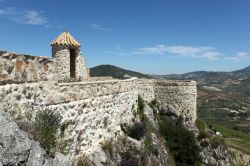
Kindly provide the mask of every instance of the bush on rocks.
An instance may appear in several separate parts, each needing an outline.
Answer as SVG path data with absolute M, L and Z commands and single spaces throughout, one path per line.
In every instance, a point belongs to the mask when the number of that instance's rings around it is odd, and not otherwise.
M 39 141 L 46 151 L 51 155 L 53 155 L 53 150 L 56 146 L 56 137 L 57 129 L 59 129 L 61 120 L 61 116 L 57 113 L 53 112 L 49 110 L 45 110 L 37 113 L 34 123 L 34 130 L 32 133 L 35 139 Z
M 196 125 L 199 131 L 198 140 L 201 140 L 208 137 L 209 136 L 207 126 L 205 122 L 201 119 L 197 119 L 196 121 Z
M 42 147 L 46 150 L 49 155 L 53 157 L 56 149 L 57 131 L 60 127 L 61 118 L 60 114 L 49 110 L 45 110 L 41 111 L 38 111 L 34 119 L 33 119 L 25 114 L 20 118 L 15 120 L 20 128 L 21 129 L 27 132 L 32 137 L 41 144 Z
M 167 145 L 170 149 L 171 152 L 174 157 L 177 166 L 181 166 L 185 165 L 188 166 L 195 165 L 199 164 L 201 160 L 200 157 L 200 149 L 198 145 L 196 143 L 194 134 L 186 129 L 182 124 L 181 122 L 175 122 L 171 120 L 166 117 L 162 117 L 159 122 L 160 130 L 161 135 L 165 138 Z
M 146 132 L 144 125 L 140 122 L 136 122 L 130 127 L 126 127 L 128 128 L 123 131 L 127 134 L 125 135 L 128 135 L 130 137 L 135 138 L 133 139 L 139 140 L 143 137 L 145 136 Z

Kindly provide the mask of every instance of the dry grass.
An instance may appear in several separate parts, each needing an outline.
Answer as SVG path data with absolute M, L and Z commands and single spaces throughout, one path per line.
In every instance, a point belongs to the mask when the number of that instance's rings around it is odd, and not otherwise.
M 73 160 L 72 164 L 70 165 L 73 166 L 93 166 L 93 165 L 88 157 L 84 154 L 81 155 L 81 156 Z

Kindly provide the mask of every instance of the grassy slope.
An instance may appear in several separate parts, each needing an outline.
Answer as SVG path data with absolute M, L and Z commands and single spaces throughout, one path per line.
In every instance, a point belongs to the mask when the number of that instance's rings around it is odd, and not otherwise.
M 224 138 L 225 138 L 226 142 L 227 145 L 240 151 L 249 155 L 250 155 L 250 135 L 248 130 L 248 132 L 246 131 L 244 132 L 239 130 L 241 129 L 236 130 L 232 128 L 235 124 L 235 122 L 230 123 L 229 121 L 224 121 L 210 120 L 206 120 L 209 126 L 210 124 L 213 128 L 222 133 Z M 250 125 L 250 122 L 248 121 L 244 122 L 240 122 L 243 124 L 247 124 Z M 247 129 L 250 130 L 250 128 Z

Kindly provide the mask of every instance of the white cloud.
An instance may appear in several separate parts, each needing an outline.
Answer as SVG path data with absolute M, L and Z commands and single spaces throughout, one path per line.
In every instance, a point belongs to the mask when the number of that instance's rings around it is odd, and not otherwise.
M 250 60 L 250 55 L 246 52 L 237 52 L 236 55 L 228 57 L 225 58 L 225 59 L 233 61 L 237 61 Z
M 23 24 L 36 25 L 47 25 L 49 21 L 48 20 L 48 19 L 39 12 L 34 10 L 18 10 L 14 7 L 7 7 L 9 8 L 0 9 L 0 17 L 4 17 L 4 18 L 8 19 L 17 23 Z
M 209 47 L 201 47 L 185 46 L 179 45 L 175 46 L 159 45 L 154 47 L 142 48 L 136 49 L 136 51 L 132 53 L 135 54 L 143 54 L 162 55 L 168 53 L 181 56 L 197 58 L 202 58 L 208 60 L 217 60 L 221 57 L 218 57 L 222 54 L 215 49 L 217 48 Z
M 89 24 L 89 28 L 95 30 L 107 31 L 111 31 L 113 30 L 102 25 L 96 24 Z
M 216 60 L 226 60 L 237 61 L 250 60 L 250 55 L 246 52 L 238 52 L 233 56 L 226 57 L 227 54 L 219 51 L 216 48 L 212 47 L 196 47 L 192 46 L 174 45 L 171 46 L 167 45 L 159 45 L 152 47 L 148 47 L 133 49 L 136 51 L 130 51 L 132 52 L 122 50 L 120 46 L 116 44 L 115 49 L 115 51 L 104 51 L 101 53 L 107 54 L 124 56 L 131 55 L 165 55 L 170 54 L 183 57 L 196 58 L 213 61 Z
M 208 52 L 204 52 L 201 57 L 202 58 L 209 60 L 219 60 L 220 58 L 221 53 L 214 51 L 209 52 L 208 50 Z

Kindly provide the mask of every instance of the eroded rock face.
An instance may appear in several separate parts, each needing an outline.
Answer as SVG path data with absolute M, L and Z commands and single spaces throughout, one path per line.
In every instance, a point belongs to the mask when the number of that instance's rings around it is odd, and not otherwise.
M 208 145 L 208 146 L 202 149 L 201 155 L 203 163 L 203 164 L 207 165 L 224 166 L 229 166 L 231 165 L 230 156 L 228 151 L 225 147 L 221 145 L 214 149 L 211 145 Z
M 20 130 L 16 123 L 12 121 L 11 120 L 6 113 L 4 113 L 0 111 L 0 127 L 1 125 L 0 132 L 0 165 L 25 166 L 23 165 L 30 166 L 68 166 L 69 164 L 69 158 L 60 154 L 56 155 L 55 159 L 50 158 L 46 153 L 44 149 L 42 149 L 39 143 L 33 140 L 29 139 L 28 135 L 24 131 Z
M 165 166 L 167 165 L 167 161 L 168 155 L 166 150 L 163 144 L 161 144 L 159 140 L 155 134 L 152 134 L 154 152 L 152 153 L 147 153 L 145 147 L 143 140 L 139 141 L 130 137 L 125 137 L 119 140 L 114 141 L 110 141 L 108 147 L 96 147 L 90 155 L 89 157 L 92 165 L 95 166 L 102 166 L 106 165 L 113 166 L 143 166 L 150 165 L 161 166 Z

